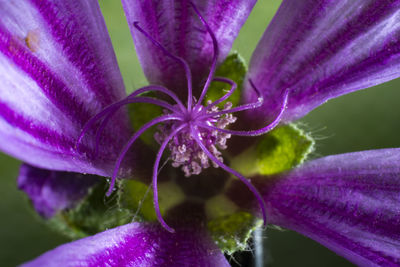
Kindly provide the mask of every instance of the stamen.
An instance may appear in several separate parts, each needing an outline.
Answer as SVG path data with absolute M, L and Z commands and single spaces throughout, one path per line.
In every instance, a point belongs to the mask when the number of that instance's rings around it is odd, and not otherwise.
M 262 211 L 264 223 L 265 227 L 267 222 L 266 213 L 266 205 L 264 200 L 258 190 L 252 185 L 251 181 L 247 179 L 239 173 L 236 171 L 232 169 L 223 163 L 208 150 L 201 139 L 201 135 L 199 131 L 192 127 L 191 128 L 192 136 L 196 141 L 199 146 L 207 155 L 213 162 L 226 171 L 234 175 L 243 182 L 256 197 L 260 205 Z
M 186 109 L 182 102 L 180 100 L 175 93 L 168 89 L 162 86 L 158 85 L 150 85 L 136 90 L 127 97 L 130 98 L 135 97 L 143 93 L 150 91 L 156 91 L 164 93 L 168 95 L 176 102 L 183 112 L 185 112 Z
M 222 111 L 213 113 L 214 116 L 217 116 L 229 113 L 233 113 L 247 110 L 251 109 L 255 109 L 261 107 L 264 101 L 264 99 L 260 92 L 250 79 L 249 80 L 249 81 L 253 88 L 256 92 L 258 96 L 257 102 L 245 104 L 231 109 L 228 111 Z
M 153 169 L 152 186 L 153 184 L 153 196 L 154 196 L 153 200 L 155 208 L 156 216 L 158 220 L 165 229 L 170 232 L 173 233 L 176 231 L 168 225 L 164 220 L 162 217 L 158 201 L 158 187 L 157 183 L 158 173 L 159 164 L 163 153 L 166 147 L 173 137 L 177 135 L 184 127 L 188 127 L 186 123 L 182 124 L 172 131 L 163 142 L 161 145 L 156 157 L 155 163 Z
M 103 120 L 105 125 L 109 120 L 110 118 L 118 109 L 127 104 L 134 103 L 148 103 L 152 102 L 151 104 L 159 105 L 172 111 L 177 112 L 176 108 L 164 101 L 150 98 L 142 98 L 136 97 L 140 94 L 147 92 L 153 91 L 157 91 L 165 93 L 172 97 L 181 108 L 185 112 L 185 108 L 182 103 L 176 95 L 176 94 L 169 90 L 161 86 L 154 85 L 150 85 L 139 89 L 130 94 L 129 96 L 122 100 L 112 104 L 106 107 L 100 112 L 91 118 L 85 125 L 78 138 L 75 146 L 78 148 L 84 136 L 89 130 L 92 126 L 95 123 L 104 116 L 108 116 Z M 105 126 L 101 125 L 99 131 L 100 129 L 100 134 Z M 139 102 L 142 100 L 147 102 Z M 96 155 L 98 150 L 96 147 Z M 131 100 L 136 99 L 138 100 Z
M 109 189 L 105 195 L 110 196 L 112 192 L 115 185 L 116 178 L 121 165 L 123 159 L 130 148 L 137 139 L 148 129 L 154 125 L 155 125 L 162 122 L 173 120 L 183 120 L 182 117 L 174 115 L 165 115 L 156 118 L 145 124 L 134 134 L 126 144 L 120 153 L 116 162 L 116 164 L 113 173 L 112 178 Z
M 174 142 L 169 143 L 169 149 L 171 154 L 170 157 L 172 161 L 172 166 L 178 168 L 180 166 L 186 177 L 193 175 L 201 174 L 202 169 L 207 169 L 210 165 L 207 155 L 201 150 L 193 139 L 190 131 L 182 130 L 179 134 L 174 137 Z M 226 142 L 232 135 L 218 131 L 205 129 L 201 132 L 203 140 L 206 140 L 206 144 L 209 150 L 221 161 L 223 161 L 222 154 L 218 149 L 227 149 Z M 203 124 L 214 125 L 223 128 L 236 121 L 236 118 L 230 114 L 227 114 L 218 118 L 211 116 L 201 121 Z M 169 122 L 159 125 L 159 131 L 155 133 L 154 138 L 160 144 L 166 139 L 169 134 L 174 128 L 174 122 Z M 194 114 L 194 117 L 190 119 L 190 123 L 193 125 L 200 123 Z M 225 104 L 225 109 L 231 108 L 232 104 L 229 102 Z M 218 111 L 218 107 L 215 107 L 211 110 L 206 112 Z M 219 166 L 213 163 L 214 167 L 218 167 Z M 204 112 L 203 109 L 197 112 Z
M 136 20 L 133 24 L 135 28 L 136 28 L 143 34 L 155 45 L 163 51 L 166 55 L 170 57 L 176 61 L 180 64 L 181 64 L 184 69 L 186 75 L 188 87 L 188 110 L 191 110 L 192 106 L 192 97 L 193 99 L 192 92 L 192 80 L 191 71 L 186 61 L 185 60 L 170 53 L 164 46 L 154 39 L 145 31 L 138 25 L 140 23 Z
M 83 137 L 89 130 L 91 126 L 104 116 L 105 117 L 98 128 L 96 132 L 95 145 L 95 155 L 97 155 L 101 134 L 104 130 L 107 124 L 111 118 L 118 110 L 120 108 L 125 105 L 135 103 L 147 103 L 157 105 L 168 109 L 175 113 L 176 109 L 171 105 L 164 101 L 147 97 L 137 97 L 135 98 L 125 99 L 119 102 L 113 104 L 107 107 L 102 111 L 89 120 L 85 125 L 76 143 L 76 147 L 78 147 Z
M 230 97 L 236 89 L 237 88 L 237 84 L 232 80 L 227 78 L 221 77 L 214 77 L 213 81 L 223 82 L 228 84 L 231 85 L 231 89 L 228 91 L 229 92 L 219 99 L 211 103 L 206 107 L 207 109 L 208 110 L 224 101 Z
M 217 127 L 203 123 L 198 123 L 197 125 L 203 128 L 205 128 L 213 130 L 217 130 L 225 133 L 230 134 L 241 136 L 258 136 L 266 133 L 270 131 L 276 127 L 280 122 L 282 118 L 284 112 L 286 108 L 288 102 L 289 90 L 286 90 L 284 96 L 284 100 L 280 109 L 280 111 L 278 115 L 274 120 L 273 122 L 266 126 L 260 129 L 251 131 L 239 131 L 224 129 L 220 127 Z M 212 113 L 215 114 L 221 114 L 221 112 L 216 112 L 218 113 Z
M 210 69 L 206 82 L 204 86 L 201 94 L 197 102 L 196 107 L 197 108 L 200 106 L 206 94 L 215 72 L 219 53 L 218 43 L 216 38 L 213 32 L 210 27 L 197 8 L 194 4 L 193 2 L 189 2 L 203 24 L 210 35 L 212 39 L 214 53 L 211 66 Z

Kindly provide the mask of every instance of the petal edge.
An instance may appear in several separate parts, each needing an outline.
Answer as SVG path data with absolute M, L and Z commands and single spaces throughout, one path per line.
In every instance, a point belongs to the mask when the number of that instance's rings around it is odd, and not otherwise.
M 352 153 L 327 157 L 312 161 L 274 181 L 269 183 L 265 183 L 262 189 L 265 200 L 269 208 L 269 214 L 270 223 L 294 230 L 321 243 L 354 263 L 364 266 L 398 266 L 400 262 L 400 207 L 400 149 L 385 149 L 381 150 Z

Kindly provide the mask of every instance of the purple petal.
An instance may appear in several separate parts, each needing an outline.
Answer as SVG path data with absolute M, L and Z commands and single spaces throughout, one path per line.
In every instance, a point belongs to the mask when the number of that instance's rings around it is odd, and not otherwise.
M 291 89 L 287 111 L 283 121 L 290 121 L 301 117 L 328 100 L 353 91 L 370 87 L 396 78 L 400 76 L 400 8 L 400 0 L 339 0 L 335 1 L 307 0 L 302 1 L 290 0 L 284 0 L 281 6 L 257 47 L 251 60 L 248 78 L 251 78 L 263 93 L 265 102 L 263 107 L 248 114 L 253 118 L 260 121 L 265 121 L 265 117 L 272 118 L 277 112 L 282 102 L 284 90 Z M 246 102 L 258 97 L 247 83 L 246 92 Z
M 385 149 L 380 150 L 360 152 L 327 157 L 312 161 L 306 164 L 274 182 L 265 185 L 262 191 L 269 210 L 269 222 L 278 225 L 294 230 L 319 242 L 356 264 L 363 266 L 400 266 L 400 149 Z
M 184 69 L 164 54 L 161 49 L 154 46 L 146 37 L 132 26 L 135 21 L 156 40 L 162 44 L 171 53 L 182 58 L 187 61 L 192 71 L 194 89 L 198 89 L 208 73 L 210 68 L 213 56 L 213 45 L 211 37 L 187 0 L 172 1 L 160 1 L 152 0 L 148 1 L 122 0 L 123 4 L 129 25 L 130 25 L 137 52 L 145 74 L 150 83 L 166 85 L 170 90 L 175 90 L 185 96 L 187 91 Z M 234 1 L 218 0 L 193 1 L 216 36 L 219 46 L 219 62 L 222 62 L 229 52 L 233 42 L 257 0 L 238 0 Z
M 70 243 L 61 246 L 46 253 L 23 266 L 109 266 L 136 266 L 140 267 L 153 266 L 224 266 L 230 266 L 224 256 L 203 230 L 193 227 L 180 227 L 174 235 L 168 232 L 156 223 L 152 224 L 148 223 L 133 223 L 131 224 L 122 226 Z
M 83 0 L 26 0 L 16 1 L 0 0 L 0 80 L 3 84 L 0 88 L 0 139 L 8 141 L 0 143 L 0 149 L 30 164 L 48 169 L 93 173 L 106 176 L 123 140 L 129 133 L 128 121 L 124 113 L 113 121 L 113 125 L 108 130 L 103 141 L 109 144 L 102 146 L 95 160 L 93 153 L 94 138 L 88 138 L 82 148 L 82 154 L 75 151 L 75 143 L 85 123 L 105 106 L 120 99 L 125 95 L 123 83 L 101 13 L 97 1 Z
M 59 211 L 72 208 L 87 195 L 89 188 L 99 181 L 95 175 L 85 175 L 76 173 L 51 171 L 37 168 L 24 164 L 23 164 L 20 169 L 18 180 L 17 179 L 18 188 L 26 193 L 31 201 L 36 211 L 42 216 L 49 219 Z

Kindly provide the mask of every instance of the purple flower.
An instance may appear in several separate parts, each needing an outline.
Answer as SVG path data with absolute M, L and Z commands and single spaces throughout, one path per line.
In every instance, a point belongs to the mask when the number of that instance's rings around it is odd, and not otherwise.
M 291 171 L 272 177 L 254 173 L 250 180 L 227 164 L 243 145 L 242 139 L 234 139 L 234 145 L 225 142 L 231 135 L 254 136 L 266 133 L 282 122 L 288 123 L 303 116 L 329 99 L 400 77 L 400 0 L 331 1 L 313 0 L 285 0 L 254 52 L 243 90 L 241 105 L 233 107 L 227 102 L 221 110 L 217 105 L 229 98 L 237 86 L 233 80 L 215 76 L 216 69 L 229 53 L 232 43 L 255 3 L 249 0 L 231 1 L 122 1 L 141 63 L 151 85 L 139 89 L 127 97 L 98 3 L 87 0 L 24 0 L 18 1 L 0 0 L 0 77 L 2 81 L 0 105 L 0 149 L 26 162 L 21 169 L 19 185 L 30 197 L 37 211 L 47 217 L 74 206 L 97 180 L 94 175 L 112 177 L 108 196 L 112 193 L 117 177 L 132 178 L 144 181 L 151 177 L 157 222 L 134 222 L 59 247 L 26 264 L 26 266 L 97 266 L 101 265 L 130 266 L 229 266 L 204 225 L 207 219 L 204 200 L 222 194 L 239 209 L 251 210 L 269 223 L 295 230 L 321 243 L 354 263 L 365 266 L 398 266 L 400 262 L 400 149 L 389 149 L 353 153 L 327 157 L 311 161 Z M 164 150 L 169 150 L 173 168 L 167 167 L 168 177 L 183 188 L 186 199 L 163 216 L 158 201 L 158 178 L 165 179 L 159 168 Z M 124 105 L 144 103 L 164 108 L 166 113 L 147 123 L 133 134 Z M 211 82 L 226 83 L 230 88 L 222 98 L 203 104 Z M 155 138 L 161 145 L 156 154 L 139 136 L 156 123 L 161 125 Z M 79 173 L 92 174 L 77 187 L 77 179 L 83 179 Z M 230 174 L 240 180 L 224 184 Z M 142 94 L 155 91 L 157 98 Z M 146 114 L 134 114 L 134 120 L 138 120 Z M 227 157 L 221 156 L 225 148 Z

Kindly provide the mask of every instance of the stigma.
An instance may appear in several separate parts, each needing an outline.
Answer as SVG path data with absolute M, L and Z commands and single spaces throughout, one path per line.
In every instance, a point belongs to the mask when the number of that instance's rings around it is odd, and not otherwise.
M 211 163 L 213 167 L 218 168 L 218 164 L 210 160 L 206 153 L 200 148 L 196 141 L 192 136 L 190 128 L 197 125 L 206 125 L 224 129 L 236 121 L 236 117 L 229 113 L 219 116 L 212 115 L 216 112 L 220 111 L 216 105 L 209 109 L 203 106 L 193 111 L 185 118 L 190 126 L 180 132 L 169 142 L 168 147 L 173 168 L 181 168 L 186 178 L 192 175 L 197 175 L 201 173 L 203 169 L 209 168 Z M 223 159 L 221 151 L 227 149 L 227 141 L 231 136 L 231 134 L 212 129 L 201 128 L 198 132 L 199 138 L 210 152 L 219 160 L 223 163 Z M 154 136 L 155 140 L 161 145 L 176 127 L 180 124 L 176 122 L 167 122 L 158 126 L 158 130 Z M 229 111 L 232 107 L 231 102 L 226 102 L 223 109 L 225 111 Z M 208 106 L 212 104 L 212 101 L 207 101 Z M 164 110 L 165 115 L 169 113 L 168 110 Z

